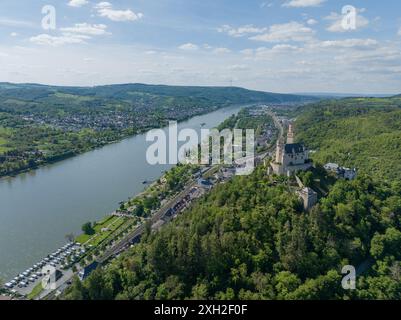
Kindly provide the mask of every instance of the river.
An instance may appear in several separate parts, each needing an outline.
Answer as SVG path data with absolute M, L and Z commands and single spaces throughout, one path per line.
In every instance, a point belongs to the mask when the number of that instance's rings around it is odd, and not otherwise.
M 146 160 L 145 153 L 150 143 L 145 141 L 146 134 L 141 134 L 87 153 L 10 178 L 0 179 L 0 278 L 7 280 L 35 264 L 48 254 L 54 251 L 66 242 L 65 235 L 69 233 L 79 234 L 82 224 L 88 221 L 96 221 L 113 211 L 119 206 L 119 202 L 127 199 L 141 192 L 145 188 L 143 181 L 156 181 L 171 165 L 149 165 Z M 229 107 L 200 116 L 195 117 L 178 125 L 178 129 L 185 128 L 191 128 L 200 132 L 203 123 L 205 128 L 213 128 L 219 124 L 231 115 L 239 111 L 242 107 Z

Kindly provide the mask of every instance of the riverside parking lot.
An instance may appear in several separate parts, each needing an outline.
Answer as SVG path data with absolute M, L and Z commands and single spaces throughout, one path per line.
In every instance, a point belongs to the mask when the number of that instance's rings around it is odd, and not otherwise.
M 50 267 L 61 270 L 61 277 L 57 281 L 57 285 L 61 284 L 71 278 L 73 273 L 68 267 L 69 264 L 78 260 L 81 256 L 85 254 L 85 249 L 83 249 L 79 243 L 68 243 L 43 259 L 39 262 L 28 269 L 22 272 L 14 278 L 5 284 L 5 288 L 9 290 L 13 294 L 25 297 L 29 296 L 33 291 L 33 290 L 39 286 L 46 275 L 46 269 Z M 42 292 L 42 288 L 39 289 L 38 294 Z

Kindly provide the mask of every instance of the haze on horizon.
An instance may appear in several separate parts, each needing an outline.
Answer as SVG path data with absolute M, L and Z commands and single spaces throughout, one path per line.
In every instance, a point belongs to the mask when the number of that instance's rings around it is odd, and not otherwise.
M 331 0 L 277 0 L 265 1 L 161 0 L 157 1 L 139 0 L 90 1 L 86 0 L 22 1 L 3 0 L 0 5 L 0 81 L 18 83 L 38 83 L 55 85 L 88 86 L 121 83 L 140 83 L 176 85 L 235 86 L 264 91 L 288 93 L 299 92 L 320 92 L 370 94 L 399 94 L 401 86 L 401 20 L 398 0 L 389 0 L 384 4 L 371 0 L 358 0 L 341 3 Z M 342 9 L 346 3 L 357 8 L 356 28 L 352 30 L 341 29 Z M 44 5 L 52 5 L 56 10 L 56 30 L 43 30 L 41 23 L 44 16 L 41 12 Z

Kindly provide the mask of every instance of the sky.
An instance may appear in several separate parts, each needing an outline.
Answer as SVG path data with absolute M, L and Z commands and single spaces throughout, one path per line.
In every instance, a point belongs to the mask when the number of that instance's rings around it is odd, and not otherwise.
M 1 0 L 0 5 L 0 82 L 7 82 L 83 86 L 122 83 L 140 83 L 182 85 L 237 86 L 264 91 L 288 93 L 301 92 L 317 92 L 379 94 L 401 93 L 401 4 L 399 0 L 345 0 L 150 0 L 118 0 L 102 1 L 80 0 Z

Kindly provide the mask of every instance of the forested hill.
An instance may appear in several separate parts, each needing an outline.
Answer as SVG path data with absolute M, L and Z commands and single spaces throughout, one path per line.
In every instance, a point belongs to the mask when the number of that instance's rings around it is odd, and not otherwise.
M 236 87 L 202 87 L 130 84 L 112 85 L 89 87 L 62 87 L 33 84 L 20 84 L 0 83 L 0 106 L 11 108 L 22 108 L 23 102 L 34 102 L 36 107 L 41 107 L 36 103 L 54 103 L 54 107 L 61 107 L 63 103 L 72 105 L 78 104 L 83 107 L 90 106 L 102 106 L 106 102 L 120 101 L 125 103 L 138 104 L 149 102 L 152 106 L 157 98 L 161 99 L 159 108 L 166 104 L 170 105 L 174 99 L 176 103 L 197 102 L 201 105 L 205 103 L 222 106 L 229 104 L 256 103 L 297 103 L 316 100 L 316 98 L 298 95 L 283 94 L 254 91 Z
M 287 178 L 268 177 L 264 167 L 260 167 L 250 176 L 236 177 L 228 183 L 219 185 L 191 209 L 167 225 L 159 232 L 145 235 L 139 243 L 105 269 L 97 269 L 82 284 L 77 278 L 65 294 L 65 299 L 392 299 L 401 299 L 401 254 L 399 249 L 401 245 L 400 217 L 401 213 L 401 183 L 379 183 L 366 176 L 351 182 L 340 180 L 332 186 L 328 195 L 309 213 L 303 212 L 303 207 L 296 195 L 288 189 Z M 341 267 L 350 264 L 356 267 L 374 265 L 357 278 L 357 290 L 344 290 L 341 285 Z
M 316 151 L 313 155 L 313 159 L 321 163 L 334 162 L 344 166 L 357 167 L 360 172 L 368 174 L 379 179 L 401 179 L 401 98 L 353 98 L 349 99 L 324 101 L 306 107 L 296 121 L 297 139 L 306 143 L 308 147 Z

